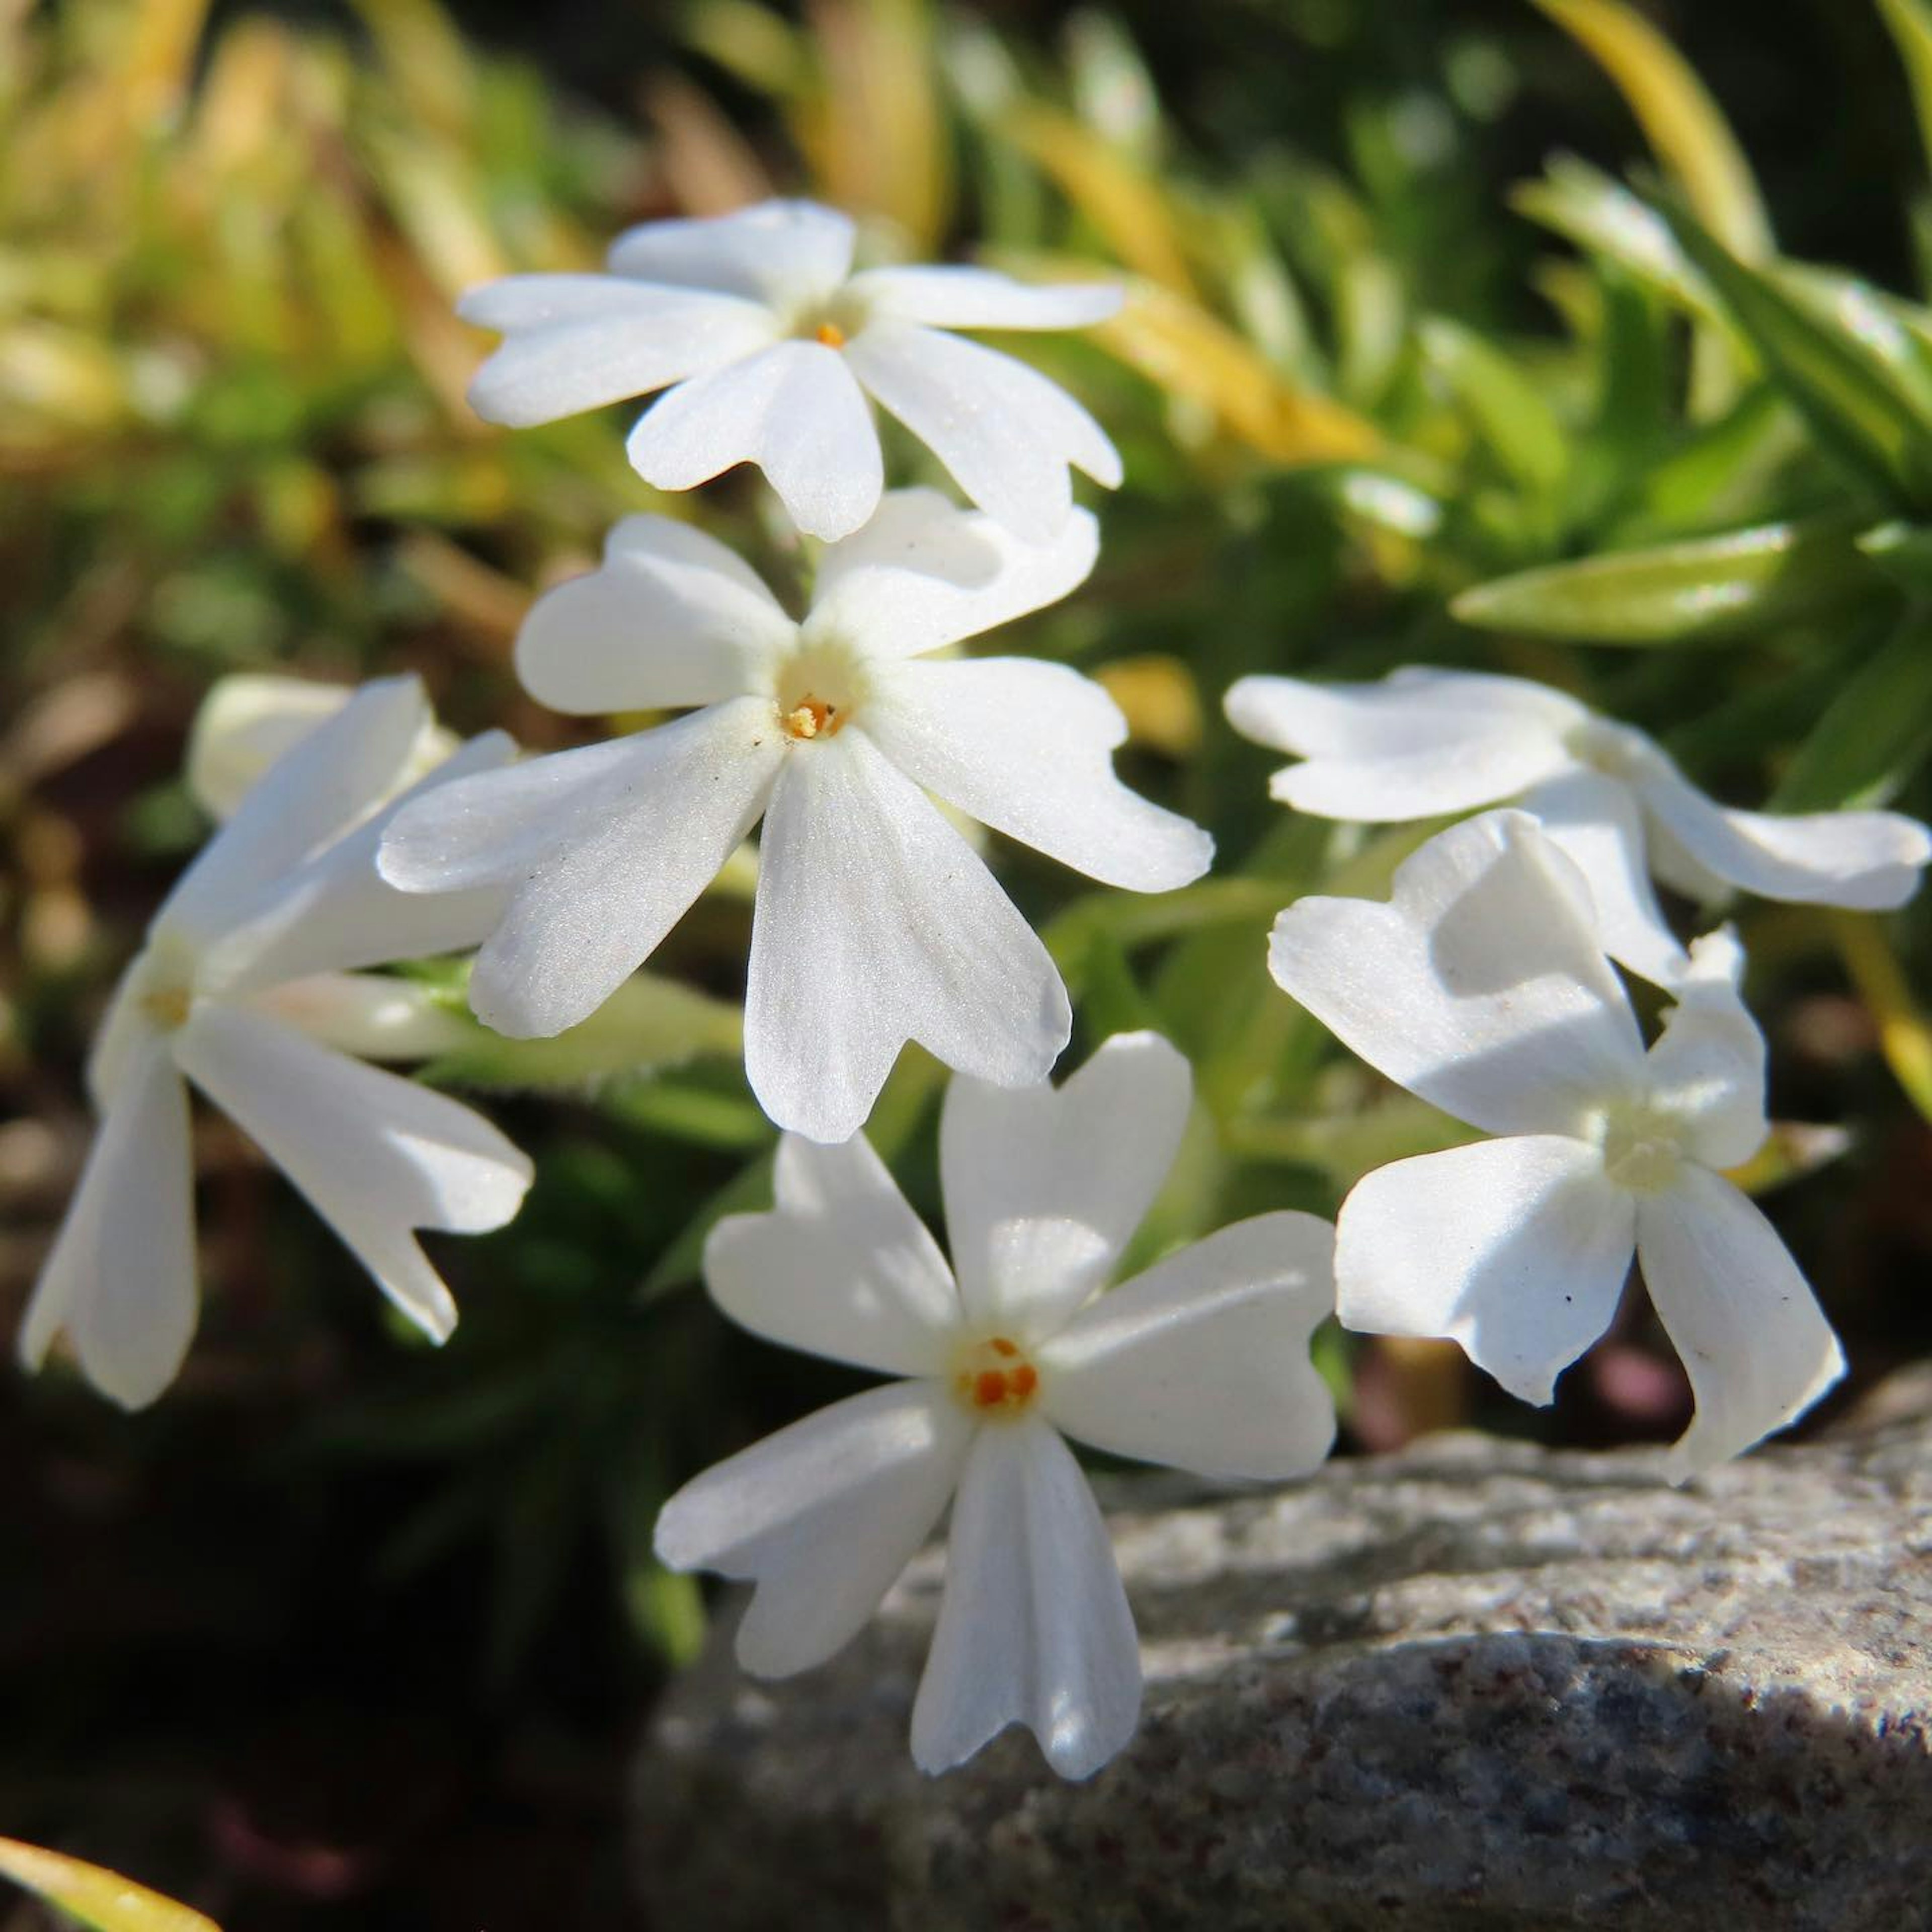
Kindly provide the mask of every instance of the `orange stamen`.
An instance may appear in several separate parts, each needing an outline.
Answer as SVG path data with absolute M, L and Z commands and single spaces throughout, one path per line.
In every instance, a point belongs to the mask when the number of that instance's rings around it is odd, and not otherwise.
M 816 340 L 824 345 L 835 350 L 842 348 L 848 340 L 845 333 L 837 324 L 829 321 L 820 323 L 815 332 Z
M 782 725 L 788 735 L 796 740 L 809 740 L 837 727 L 832 722 L 836 716 L 836 708 L 815 697 L 808 697 L 782 718 Z

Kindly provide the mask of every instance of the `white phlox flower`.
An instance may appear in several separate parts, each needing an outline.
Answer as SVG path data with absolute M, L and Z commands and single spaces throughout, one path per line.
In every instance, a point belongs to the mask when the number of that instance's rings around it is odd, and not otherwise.
M 1736 991 L 1742 956 L 1727 929 L 1694 943 L 1676 1004 L 1647 1052 L 1624 987 L 1604 955 L 1583 876 L 1526 813 L 1490 811 L 1437 836 L 1399 868 L 1389 902 L 1307 897 L 1279 915 L 1269 949 L 1273 976 L 1361 1058 L 1414 1094 L 1497 1138 L 1392 1163 L 1366 1175 L 1345 1201 L 1337 1224 L 1337 1313 L 1346 1327 L 1372 1333 L 1450 1338 L 1514 1395 L 1538 1404 L 1551 1400 L 1556 1376 L 1604 1334 L 1616 1311 L 1634 1250 L 1654 1308 L 1688 1369 L 1696 1404 L 1693 1424 L 1672 1452 L 1674 1480 L 1706 1469 L 1791 1422 L 1840 1377 L 1844 1360 L 1816 1300 L 1769 1222 L 1723 1172 L 1748 1160 L 1766 1138 L 1764 1042 Z
M 440 786 L 397 816 L 382 845 L 383 877 L 410 892 L 508 888 L 508 910 L 479 952 L 470 984 L 474 1010 L 490 1026 L 518 1037 L 554 1034 L 586 1017 L 648 956 L 762 815 L 764 822 L 746 997 L 746 1071 L 758 1099 L 778 1124 L 820 1141 L 842 1141 L 859 1130 L 902 1043 L 916 1039 L 950 1066 L 1006 1086 L 1042 1080 L 1071 1032 L 1066 992 L 1045 947 L 928 794 L 1107 884 L 1152 892 L 1186 884 L 1207 868 L 1213 847 L 1204 832 L 1123 787 L 1110 761 L 1127 728 L 1101 687 L 1066 666 L 1022 658 L 935 658 L 934 652 L 1063 596 L 1088 574 L 1098 544 L 1092 517 L 1076 512 L 1052 544 L 1030 547 L 928 490 L 891 494 L 866 530 L 824 552 L 809 614 L 796 622 L 733 552 L 689 526 L 651 515 L 627 518 L 612 531 L 602 568 L 552 590 L 532 608 L 517 644 L 518 673 L 532 694 L 557 710 L 597 715 L 660 706 L 701 707 L 667 725 Z
M 439 1052 L 458 1029 L 410 982 L 356 970 L 471 946 L 500 909 L 493 894 L 416 900 L 383 884 L 373 863 L 382 826 L 418 766 L 430 719 L 417 681 L 401 677 L 367 685 L 324 721 L 297 731 L 181 879 L 156 916 L 142 952 L 123 976 L 90 1059 L 88 1082 L 101 1124 L 68 1213 L 30 1301 L 19 1342 L 22 1361 L 36 1369 L 63 1330 L 90 1381 L 130 1408 L 152 1402 L 176 1375 L 195 1326 L 197 1298 L 188 1082 L 230 1116 L 288 1176 L 405 1315 L 438 1340 L 454 1326 L 456 1308 L 412 1231 L 487 1232 L 512 1219 L 532 1178 L 529 1160 L 475 1112 L 366 1061 Z M 419 788 L 504 761 L 514 748 L 495 733 L 470 742 L 419 782 Z
M 1873 810 L 1773 815 L 1724 808 L 1688 782 L 1659 746 L 1636 728 L 1598 716 L 1575 698 L 1533 681 L 1485 674 L 1410 667 L 1376 683 L 1321 686 L 1274 675 L 1243 677 L 1226 693 L 1226 715 L 1245 736 L 1304 760 L 1274 775 L 1271 795 L 1297 809 L 1323 817 L 1376 823 L 1430 818 L 1511 801 L 1534 815 L 1588 877 L 1610 956 L 1644 977 L 1668 988 L 1688 970 L 1688 955 L 1666 921 L 1651 884 L 1652 875 L 1702 902 L 1735 887 L 1766 898 L 1865 909 L 1894 908 L 1910 898 L 1932 854 L 1932 831 L 1904 815 Z
M 914 1758 L 929 1774 L 959 1764 L 1010 1724 L 1025 1726 L 1061 1776 L 1087 1778 L 1127 1744 L 1137 1724 L 1142 1687 L 1136 1634 L 1102 1516 L 1063 1434 L 1117 1454 L 1220 1478 L 1288 1478 L 1316 1468 L 1333 1442 L 1333 1405 L 1307 1354 L 1310 1335 L 1330 1309 L 1330 1226 L 1303 1213 L 1276 1212 L 1228 1226 L 1108 1292 L 1103 1286 L 1171 1165 L 1190 1106 L 1187 1063 L 1162 1039 L 1143 1034 L 1113 1037 L 1064 1087 L 1004 1090 L 963 1077 L 952 1082 L 943 1113 L 940 1155 L 952 1268 L 862 1136 L 831 1148 L 788 1136 L 779 1145 L 774 1211 L 723 1221 L 706 1244 L 705 1274 L 712 1297 L 733 1320 L 775 1342 L 904 1378 L 830 1406 L 705 1472 L 668 1501 L 656 1528 L 657 1553 L 675 1569 L 714 1569 L 758 1586 L 736 1634 L 740 1662 L 758 1676 L 782 1677 L 823 1663 L 854 1636 L 952 1502 L 942 1604 L 910 1721 Z
M 666 490 L 689 489 L 742 462 L 760 467 L 800 531 L 830 540 L 849 535 L 870 520 L 883 489 L 883 457 L 868 396 L 928 446 L 968 496 L 1023 540 L 1040 541 L 1056 534 L 1071 506 L 1070 464 L 1111 488 L 1122 478 L 1119 455 L 1092 416 L 1050 380 L 1010 357 L 946 331 L 1068 329 L 1104 320 L 1120 306 L 1120 290 L 1105 284 L 1033 286 L 982 268 L 952 266 L 890 267 L 852 272 L 855 226 L 844 214 L 808 202 L 773 200 L 716 218 L 659 220 L 627 231 L 610 248 L 605 273 L 514 274 L 470 291 L 458 306 L 465 320 L 507 337 L 472 382 L 471 405 L 491 422 L 529 426 L 664 389 L 630 434 L 628 458 L 644 480 Z

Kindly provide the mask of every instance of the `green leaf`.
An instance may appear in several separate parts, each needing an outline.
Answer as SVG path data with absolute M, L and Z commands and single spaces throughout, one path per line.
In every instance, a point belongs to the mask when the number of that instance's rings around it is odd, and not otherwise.
M 1664 218 L 1624 184 L 1575 156 L 1559 154 L 1548 162 L 1544 178 L 1519 184 L 1508 196 L 1514 208 L 1586 250 L 1616 263 L 1636 280 L 1697 318 L 1730 328 L 1730 321 L 1708 279 L 1690 262 Z
M 1471 330 L 1441 316 L 1431 316 L 1420 324 L 1419 338 L 1424 358 L 1468 411 L 1482 436 L 1503 466 L 1527 490 L 1540 492 L 1554 489 L 1563 481 L 1569 466 L 1570 452 L 1564 430 L 1550 406 L 1508 356 Z
M 1879 10 L 1896 44 L 1910 87 L 1923 147 L 1928 160 L 1932 162 L 1932 8 L 1922 0 L 1878 0 Z
M 103 1868 L 54 1852 L 7 1838 L 0 1838 L 0 1874 L 98 1932 L 220 1932 L 214 1920 Z
M 1844 684 L 1796 752 L 1771 801 L 1776 809 L 1804 811 L 1883 804 L 1910 778 L 1932 748 L 1932 620 L 1916 610 Z
M 537 1090 L 591 1094 L 615 1083 L 627 1083 L 701 1056 L 736 1057 L 742 1045 L 742 1016 L 737 1006 L 646 971 L 627 981 L 590 1017 L 560 1035 L 542 1039 L 512 1039 L 477 1026 L 472 1040 L 425 1067 L 423 1076 L 434 1084 L 465 1085 L 489 1090 Z M 452 1004 L 464 1010 L 460 987 L 452 992 Z
M 1738 260 L 1685 212 L 1666 205 L 1664 212 L 1685 251 L 1708 279 L 1762 358 L 1768 375 L 1809 422 L 1821 446 L 1888 500 L 1904 508 L 1932 502 L 1932 356 L 1888 298 L 1855 279 L 1790 265 L 1752 268 Z
M 1460 621 L 1479 628 L 1593 643 L 1651 646 L 1722 641 L 1858 603 L 1881 586 L 1881 574 L 1860 550 L 1848 524 L 1835 519 L 1767 525 L 1714 537 L 1600 555 L 1513 574 L 1466 590 L 1451 602 L 1451 612 Z
M 1741 256 L 1756 260 L 1772 253 L 1771 224 L 1748 162 L 1718 104 L 1684 58 L 1657 28 L 1620 0 L 1534 0 L 1540 10 L 1575 38 L 1600 64 L 1622 93 L 1657 156 L 1675 176 L 1706 226 Z

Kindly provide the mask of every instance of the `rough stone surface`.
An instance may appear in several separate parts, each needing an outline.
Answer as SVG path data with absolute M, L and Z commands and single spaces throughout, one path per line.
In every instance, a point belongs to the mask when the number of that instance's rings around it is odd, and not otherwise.
M 958 1932 L 1452 1932 L 1572 1927 L 1826 1932 L 1932 1927 L 1932 1378 L 1922 1378 L 1816 1444 L 1766 1450 L 1684 1490 L 1668 1488 L 1652 1453 L 1558 1454 L 1472 1436 L 1434 1438 L 1394 1456 L 1335 1464 L 1303 1486 L 1231 1497 L 1154 1478 L 1108 1490 L 1118 1550 L 1142 1635 L 1148 1690 L 1142 1731 L 1126 1754 L 1086 1785 L 1058 1783 L 1024 1734 L 1010 1731 L 962 1771 L 930 1781 L 912 1768 L 906 1744 L 910 1703 L 937 1604 L 938 1556 L 922 1558 L 866 1636 L 823 1670 L 775 1687 L 742 1678 L 729 1659 L 729 1624 L 662 1707 L 638 1769 L 637 1867 L 654 1925 Z

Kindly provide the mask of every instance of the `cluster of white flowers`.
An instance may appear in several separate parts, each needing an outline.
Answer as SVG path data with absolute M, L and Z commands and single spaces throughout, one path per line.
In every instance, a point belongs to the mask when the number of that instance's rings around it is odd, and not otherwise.
M 1032 288 L 973 268 L 852 269 L 852 224 L 810 204 L 773 203 L 719 220 L 652 223 L 615 244 L 606 275 L 514 276 L 475 292 L 464 314 L 506 334 L 472 392 L 483 415 L 523 424 L 666 388 L 630 436 L 635 468 L 666 490 L 754 463 L 818 550 L 809 608 L 795 617 L 735 554 L 682 522 L 640 514 L 612 531 L 602 566 L 538 600 L 517 643 L 525 688 L 559 711 L 684 714 L 608 742 L 520 760 L 500 734 L 459 747 L 434 729 L 412 680 L 372 683 L 349 700 L 254 686 L 217 693 L 190 760 L 197 790 L 224 825 L 164 904 L 115 998 L 89 1072 L 102 1128 L 26 1317 L 20 1349 L 37 1367 L 61 1330 L 94 1384 L 130 1407 L 152 1400 L 179 1368 L 196 1300 L 186 1080 L 246 1129 L 413 1320 L 440 1340 L 456 1312 L 412 1231 L 494 1229 L 517 1211 L 530 1163 L 470 1110 L 365 1062 L 436 1053 L 460 1023 L 406 980 L 358 969 L 472 948 L 474 1012 L 506 1035 L 551 1035 L 581 1022 L 631 976 L 762 819 L 745 1017 L 747 1078 L 782 1136 L 773 1210 L 724 1221 L 706 1248 L 706 1280 L 726 1314 L 766 1337 L 903 1378 L 798 1423 L 688 1484 L 658 1520 L 662 1559 L 754 1580 L 738 1654 L 766 1676 L 807 1669 L 850 1640 L 951 1503 L 946 1592 L 911 1729 L 918 1763 L 940 1771 L 1017 1722 L 1064 1776 L 1088 1776 L 1128 1741 L 1140 1704 L 1138 1645 L 1102 1522 L 1063 1437 L 1219 1478 L 1304 1474 L 1328 1453 L 1334 1414 L 1308 1353 L 1316 1325 L 1452 1339 L 1511 1393 L 1534 1402 L 1610 1324 L 1634 1252 L 1696 1398 L 1672 1472 L 1690 1476 L 1791 1422 L 1843 1372 L 1838 1343 L 1799 1271 L 1757 1209 L 1726 1178 L 1766 1138 L 1764 1042 L 1739 996 L 1743 956 L 1727 928 L 1680 942 L 1650 883 L 1870 908 L 1901 904 L 1932 854 L 1925 827 L 1882 812 L 1773 817 L 1718 808 L 1642 736 L 1524 680 L 1420 669 L 1355 688 L 1252 676 L 1227 694 L 1238 729 L 1303 758 L 1273 788 L 1298 810 L 1364 821 L 1483 812 L 1433 837 L 1399 872 L 1389 902 L 1305 898 L 1280 914 L 1268 952 L 1274 978 L 1372 1066 L 1493 1139 L 1372 1172 L 1328 1223 L 1288 1212 L 1242 1222 L 1107 1286 L 1174 1155 L 1191 1103 L 1186 1062 L 1153 1035 L 1116 1036 L 1059 1089 L 1046 1083 L 1072 1031 L 1068 994 L 1045 948 L 938 802 L 1109 886 L 1160 892 L 1206 872 L 1208 835 L 1122 787 L 1111 765 L 1126 726 L 1100 686 L 1062 664 L 950 649 L 1073 591 L 1094 564 L 1097 526 L 1071 502 L 1070 465 L 1111 486 L 1119 459 L 1086 412 L 1028 367 L 943 330 L 1078 326 L 1112 312 L 1108 287 Z M 940 1136 L 951 1268 L 860 1131 L 907 1040 L 953 1067 Z M 887 491 L 869 395 L 925 441 L 978 509 L 923 488 Z M 1675 1004 L 1648 1049 L 1612 961 L 1665 988 Z

